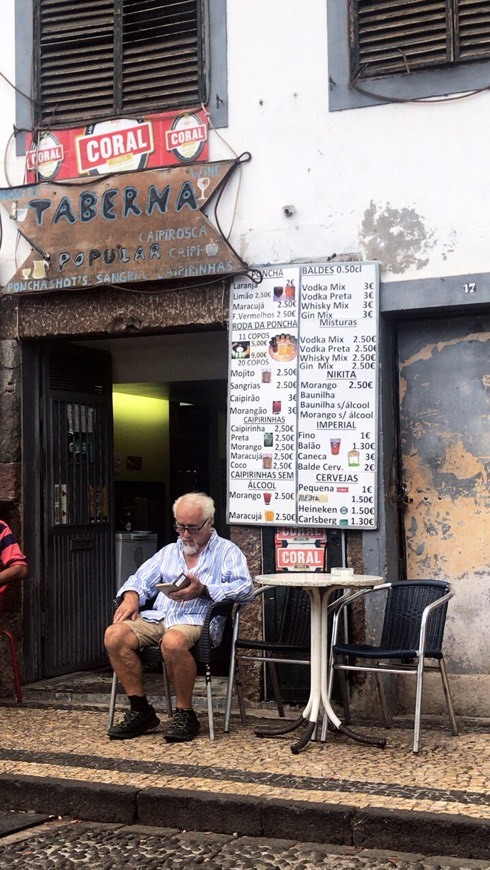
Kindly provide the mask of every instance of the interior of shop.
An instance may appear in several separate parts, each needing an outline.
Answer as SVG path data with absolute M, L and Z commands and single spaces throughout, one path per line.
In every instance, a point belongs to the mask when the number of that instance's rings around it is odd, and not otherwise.
M 113 386 L 114 465 L 114 496 L 116 537 L 128 532 L 149 531 L 157 549 L 174 538 L 171 506 L 176 497 L 186 491 L 198 490 L 210 493 L 216 502 L 216 528 L 221 533 L 226 534 L 226 428 L 228 336 L 225 330 L 121 339 L 105 339 L 81 344 L 110 352 L 112 360 Z

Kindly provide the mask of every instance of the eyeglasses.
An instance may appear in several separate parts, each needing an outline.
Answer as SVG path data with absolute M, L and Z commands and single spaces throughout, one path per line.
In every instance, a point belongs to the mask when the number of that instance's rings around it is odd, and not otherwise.
M 189 525 L 183 524 L 176 522 L 174 524 L 174 529 L 179 533 L 186 531 L 192 534 L 198 533 L 204 526 L 208 522 L 207 518 L 202 524 L 198 526 L 194 525 Z

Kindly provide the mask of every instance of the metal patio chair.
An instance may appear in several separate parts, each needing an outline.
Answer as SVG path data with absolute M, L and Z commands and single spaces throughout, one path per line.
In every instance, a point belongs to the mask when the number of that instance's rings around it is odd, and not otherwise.
M 382 584 L 374 588 L 355 592 L 340 602 L 335 610 L 332 627 L 329 682 L 331 686 L 334 672 L 338 670 L 340 678 L 345 677 L 345 671 L 366 671 L 375 673 L 385 727 L 391 725 L 380 675 L 383 671 L 396 674 L 411 674 L 417 678 L 414 725 L 413 752 L 418 752 L 420 739 L 420 727 L 424 671 L 437 669 L 440 673 L 453 736 L 458 734 L 442 648 L 448 601 L 454 594 L 448 582 L 432 580 L 409 580 Z M 338 633 L 344 609 L 360 598 L 381 603 L 384 597 L 384 618 L 379 645 L 338 642 Z M 350 711 L 344 701 L 345 721 L 350 723 Z M 345 691 L 343 697 L 348 698 Z
M 0 627 L 0 636 L 4 636 L 7 640 L 9 647 L 16 697 L 19 704 L 22 703 L 22 696 L 20 672 L 17 656 L 14 636 L 10 630 Z M 6 583 L 0 587 L 0 614 L 2 610 L 4 595 L 8 587 Z
M 240 671 L 240 661 L 249 660 L 261 662 L 266 665 L 271 681 L 271 685 L 279 716 L 284 718 L 285 714 L 277 675 L 276 664 L 310 665 L 310 600 L 308 594 L 301 589 L 287 588 L 281 622 L 276 640 L 254 639 L 242 637 L 240 633 L 240 621 L 242 609 L 251 603 L 239 604 L 236 609 L 234 618 L 225 713 L 224 731 L 229 732 L 233 690 L 236 686 L 240 714 L 242 723 L 246 724 L 246 715 Z M 272 587 L 261 587 L 255 591 L 254 600 L 268 591 Z M 239 655 L 238 650 L 247 650 Z
M 209 736 L 211 740 L 215 740 L 215 735 L 212 688 L 212 671 L 220 665 L 228 674 L 233 629 L 232 620 L 234 601 L 210 602 L 206 614 L 205 620 L 200 638 L 191 650 L 199 669 L 200 665 L 204 672 L 206 688 L 209 729 Z M 172 717 L 172 697 L 170 684 L 159 645 L 151 645 L 140 652 L 144 664 L 162 666 L 162 679 L 168 717 Z M 217 646 L 213 646 L 210 630 L 210 622 L 217 617 L 221 617 L 224 621 L 223 633 L 220 642 Z M 117 690 L 117 676 L 113 672 L 108 719 L 108 729 L 112 726 L 115 711 Z

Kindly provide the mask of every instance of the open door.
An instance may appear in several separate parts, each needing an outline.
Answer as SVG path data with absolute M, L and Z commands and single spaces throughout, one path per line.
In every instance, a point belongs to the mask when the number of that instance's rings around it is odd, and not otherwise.
M 67 347 L 45 350 L 41 367 L 41 442 L 43 459 L 41 484 L 43 563 L 40 594 L 43 616 L 40 649 L 42 660 L 42 676 L 48 677 L 98 666 L 105 662 L 103 639 L 105 627 L 111 621 L 114 586 L 113 457 L 111 358 L 109 354 L 79 347 Z

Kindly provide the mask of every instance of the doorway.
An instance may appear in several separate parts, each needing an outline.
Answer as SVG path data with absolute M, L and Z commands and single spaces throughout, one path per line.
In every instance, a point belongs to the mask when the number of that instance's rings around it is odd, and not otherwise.
M 217 532 L 226 535 L 226 417 L 228 357 L 228 334 L 224 331 L 83 341 L 66 345 L 32 346 L 25 352 L 25 430 L 26 532 L 34 550 L 27 555 L 36 570 L 26 595 L 25 618 L 25 675 L 30 681 L 96 667 L 106 662 L 103 640 L 104 629 L 112 617 L 113 599 L 117 587 L 115 561 L 115 532 L 120 531 L 121 505 L 131 512 L 132 522 L 158 534 L 158 547 L 175 539 L 171 506 L 175 498 L 187 489 L 203 489 L 215 498 Z M 116 436 L 112 405 L 115 388 L 128 397 L 143 399 L 154 398 L 165 410 L 148 438 L 149 413 L 145 410 L 131 436 L 136 440 L 125 445 L 117 462 L 114 447 Z
M 102 635 L 112 613 L 114 561 L 112 483 L 112 384 L 110 356 L 102 351 L 46 342 L 43 346 L 27 345 L 23 350 L 23 453 L 25 534 L 28 560 L 31 570 L 29 582 L 25 584 L 24 614 L 25 674 L 28 679 L 60 675 L 71 671 L 100 665 L 103 660 Z
M 490 560 L 488 542 L 490 523 L 490 316 L 475 314 L 461 317 L 410 321 L 400 324 L 398 332 L 401 468 L 404 493 L 404 526 L 406 577 L 448 579 L 457 593 L 449 606 L 446 639 L 450 671 L 455 674 L 488 674 L 490 670 L 490 643 L 485 621 L 489 594 Z

